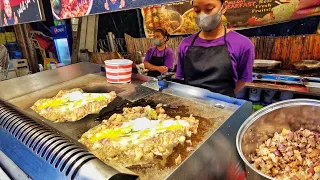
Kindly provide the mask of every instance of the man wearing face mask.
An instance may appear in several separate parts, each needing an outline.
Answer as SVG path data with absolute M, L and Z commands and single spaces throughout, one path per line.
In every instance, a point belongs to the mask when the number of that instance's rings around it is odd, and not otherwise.
M 144 64 L 145 68 L 149 70 L 148 72 L 148 76 L 156 77 L 159 76 L 164 73 L 170 71 L 168 70 L 173 70 L 174 60 L 174 54 L 172 49 L 168 47 L 167 47 L 166 43 L 169 39 L 169 35 L 165 29 L 160 28 L 154 31 L 154 42 L 155 46 L 150 48 L 147 52 L 145 57 Z
M 201 28 L 200 32 L 189 37 L 183 40 L 179 46 L 178 53 L 177 73 L 176 77 L 179 79 L 183 79 L 186 84 L 207 89 L 211 91 L 233 97 L 243 88 L 246 82 L 252 82 L 252 70 L 255 52 L 254 51 L 254 46 L 250 40 L 234 31 L 230 31 L 225 28 L 221 21 L 223 15 L 226 11 L 227 3 L 229 2 L 222 0 L 193 0 L 193 7 L 196 15 L 195 18 L 197 25 Z

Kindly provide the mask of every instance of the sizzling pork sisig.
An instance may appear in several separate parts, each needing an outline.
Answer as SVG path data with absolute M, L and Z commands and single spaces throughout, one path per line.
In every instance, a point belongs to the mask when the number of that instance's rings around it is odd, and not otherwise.
M 275 133 L 273 137 L 268 139 L 262 144 L 259 147 L 256 151 L 251 157 L 252 162 L 254 167 L 263 173 L 277 179 L 286 180 L 320 180 L 320 136 L 319 132 L 312 131 L 305 129 L 301 129 L 297 131 L 293 132 L 284 128 L 281 133 Z
M 124 167 L 139 166 L 145 166 L 158 164 L 164 166 L 168 157 L 173 153 L 175 147 L 180 144 L 191 143 L 190 139 L 192 135 L 197 134 L 197 130 L 199 125 L 199 120 L 195 119 L 192 115 L 189 117 L 180 117 L 170 118 L 160 104 L 154 109 L 149 106 L 143 107 L 124 108 L 122 114 L 114 114 L 109 119 L 104 121 L 99 125 L 84 133 L 79 141 L 87 147 L 93 154 L 106 163 L 110 162 L 115 163 Z M 181 163 L 181 158 L 176 158 L 176 164 Z

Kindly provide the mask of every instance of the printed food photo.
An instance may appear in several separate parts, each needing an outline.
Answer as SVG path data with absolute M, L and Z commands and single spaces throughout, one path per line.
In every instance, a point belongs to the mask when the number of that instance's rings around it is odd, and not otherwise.
M 116 98 L 116 92 L 104 93 L 85 93 L 81 88 L 76 88 L 69 90 L 62 90 L 55 96 L 51 98 L 46 98 L 40 99 L 30 108 L 43 117 L 51 121 L 58 122 L 64 122 L 69 121 L 73 122 L 81 119 L 89 114 L 94 114 L 99 113 L 100 110 L 108 105 L 112 101 Z
M 93 0 L 51 0 L 52 11 L 55 18 L 60 19 L 62 19 L 74 17 L 78 17 L 82 16 L 89 15 L 90 12 L 92 7 Z
M 183 23 L 183 17 L 177 12 L 173 10 L 166 9 L 163 7 L 154 7 L 147 9 L 145 13 L 145 24 L 148 34 L 152 34 L 155 29 L 162 27 L 167 30 L 170 35 L 172 33 L 179 29 Z

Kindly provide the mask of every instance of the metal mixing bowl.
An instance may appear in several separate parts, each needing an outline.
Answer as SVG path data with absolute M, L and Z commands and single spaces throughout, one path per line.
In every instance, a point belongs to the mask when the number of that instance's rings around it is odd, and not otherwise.
M 292 100 L 282 101 L 268 106 L 258 111 L 249 117 L 243 124 L 240 128 L 237 134 L 236 140 L 236 144 L 238 152 L 245 163 L 247 174 L 247 180 L 257 180 L 274 179 L 260 172 L 255 168 L 251 165 L 249 155 L 254 153 L 257 147 L 269 138 L 273 137 L 275 132 L 281 132 L 283 128 L 289 129 L 293 131 L 299 130 L 301 128 L 312 130 L 320 131 L 320 101 L 316 100 L 306 99 L 294 99 Z

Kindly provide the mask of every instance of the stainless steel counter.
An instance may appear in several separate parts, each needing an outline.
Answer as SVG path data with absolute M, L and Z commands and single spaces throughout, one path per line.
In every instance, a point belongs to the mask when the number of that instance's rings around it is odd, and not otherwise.
M 199 145 L 193 153 L 179 166 L 174 171 L 167 179 L 194 179 L 201 176 L 205 179 L 216 177 L 216 173 L 221 170 L 217 169 L 213 170 L 217 163 L 222 162 L 229 165 L 230 161 L 234 164 L 236 154 L 235 139 L 238 129 L 244 120 L 252 113 L 251 104 L 245 101 L 232 98 L 211 92 L 207 90 L 171 82 L 160 81 L 158 84 L 161 91 L 147 98 L 153 100 L 157 103 L 162 103 L 171 104 L 175 106 L 183 104 L 189 113 L 209 120 L 218 122 L 214 133 L 212 132 L 205 137 L 204 143 Z M 88 92 L 108 92 L 112 90 L 118 94 L 125 93 L 135 93 L 135 87 L 142 84 L 148 86 L 153 78 L 139 75 L 133 75 L 131 83 L 125 84 L 110 84 L 106 82 L 104 73 L 99 65 L 88 63 L 80 63 L 53 70 L 47 71 L 6 81 L 0 82 L 0 98 L 13 105 L 20 111 L 32 118 L 37 123 L 52 128 L 56 133 L 65 138 L 80 146 L 76 141 L 82 133 L 98 123 L 89 117 L 73 124 L 69 123 L 60 124 L 49 122 L 36 114 L 30 110 L 31 105 L 40 98 L 51 97 L 55 95 L 59 90 L 75 88 L 81 88 Z M 8 135 L 4 132 L 14 130 L 9 127 L 16 124 L 9 121 L 4 121 L 2 133 Z M 47 160 L 51 158 L 49 150 L 51 145 L 59 144 L 52 139 L 48 143 L 49 148 L 44 148 L 42 155 L 46 155 L 48 152 Z M 220 145 L 229 149 L 224 158 L 220 158 L 222 150 L 216 147 Z M 0 131 L 1 129 L 1 121 L 12 118 L 11 116 L 3 115 L 0 107 Z M 84 167 L 88 167 L 86 162 L 80 169 L 79 173 L 73 172 L 76 177 L 85 172 Z M 24 129 L 31 133 L 38 131 L 31 128 L 35 126 L 28 120 L 31 123 L 29 128 Z M 46 164 L 46 160 L 39 156 L 38 159 L 42 164 Z M 7 151 L 9 157 L 18 158 L 14 155 Z M 130 173 L 125 170 L 114 168 L 121 172 Z M 38 133 L 27 135 L 27 137 L 33 137 Z M 12 136 L 7 142 L 13 141 L 14 137 Z M 1 149 L 1 138 L 0 136 L 0 151 Z M 113 169 L 112 174 L 117 174 Z M 67 157 L 62 159 L 70 160 Z M 194 168 L 194 172 L 189 170 Z M 29 142 L 28 146 L 33 145 Z M 11 147 L 4 144 L 2 144 L 7 147 Z M 53 149 L 50 152 L 57 151 Z M 92 169 L 93 163 L 90 166 Z M 18 120 L 12 119 L 16 122 Z M 19 144 L 19 142 L 14 143 Z
M 8 100 L 33 92 L 43 89 L 47 87 L 67 81 L 91 73 L 100 73 L 101 69 L 99 65 L 84 62 L 68 66 L 63 67 L 53 70 L 41 72 L 34 74 L 0 82 L 0 98 L 7 101 Z

